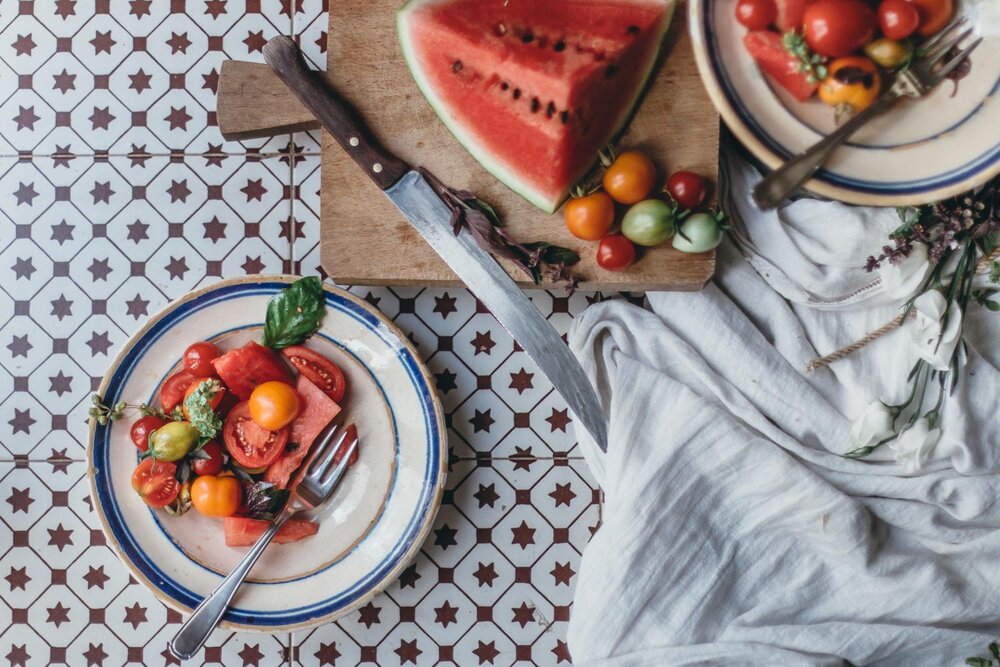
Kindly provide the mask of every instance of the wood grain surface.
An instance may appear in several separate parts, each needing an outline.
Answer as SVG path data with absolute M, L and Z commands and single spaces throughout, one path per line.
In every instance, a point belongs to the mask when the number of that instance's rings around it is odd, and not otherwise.
M 413 166 L 424 166 L 449 186 L 469 190 L 495 207 L 514 235 L 522 241 L 543 240 L 576 249 L 583 259 L 576 268 L 583 289 L 620 290 L 699 290 L 712 275 L 715 264 L 715 253 L 683 254 L 666 245 L 650 250 L 625 272 L 604 272 L 595 263 L 596 243 L 580 241 L 567 233 L 559 211 L 553 216 L 541 212 L 486 172 L 444 127 L 413 81 L 401 56 L 394 25 L 398 0 L 330 3 L 327 76 L 344 97 L 356 107 L 386 148 Z M 453 273 L 329 135 L 324 135 L 321 195 L 321 261 L 329 276 L 345 284 L 458 285 Z M 678 7 L 664 46 L 664 61 L 619 145 L 643 149 L 654 159 L 661 175 L 680 169 L 689 169 L 716 179 L 719 119 L 699 79 L 685 23 L 685 4 Z M 521 285 L 532 285 L 529 277 L 508 262 L 503 266 Z

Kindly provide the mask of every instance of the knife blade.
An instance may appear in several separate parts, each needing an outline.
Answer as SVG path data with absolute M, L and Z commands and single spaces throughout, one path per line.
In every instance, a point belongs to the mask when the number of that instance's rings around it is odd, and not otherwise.
M 451 212 L 424 177 L 382 147 L 350 104 L 321 77 L 307 66 L 297 46 L 290 37 L 273 37 L 263 48 L 264 60 L 409 221 L 418 233 L 422 236 L 519 344 L 560 394 L 603 452 L 607 447 L 607 423 L 594 389 L 579 363 L 553 327 L 490 254 L 479 247 L 468 232 L 455 233 L 450 222 Z

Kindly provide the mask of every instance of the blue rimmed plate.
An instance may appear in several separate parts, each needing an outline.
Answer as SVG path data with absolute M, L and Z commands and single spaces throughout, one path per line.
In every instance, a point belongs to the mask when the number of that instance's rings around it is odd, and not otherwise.
M 429 375 L 409 341 L 378 311 L 349 293 L 326 287 L 327 314 L 319 333 L 306 344 L 339 363 L 348 379 L 349 392 L 344 419 L 357 424 L 362 452 L 332 499 L 313 516 L 321 526 L 315 536 L 287 545 L 272 545 L 261 558 L 222 622 L 232 628 L 277 632 L 311 626 L 332 620 L 365 603 L 393 581 L 416 553 L 431 526 L 441 498 L 446 471 L 446 439 L 442 412 Z M 107 426 L 92 424 L 88 454 L 91 495 L 107 540 L 128 568 L 164 602 L 180 611 L 189 611 L 220 582 L 246 550 L 225 547 L 221 522 L 192 511 L 178 518 L 148 508 L 131 488 L 130 479 L 138 454 L 129 437 L 130 419 Z M 268 298 L 293 281 L 294 277 L 252 277 L 221 282 L 183 297 L 149 320 L 125 345 L 106 375 L 99 390 L 108 403 L 150 401 L 189 343 L 210 339 L 226 350 L 260 337 Z
M 962 0 L 959 11 L 970 17 L 969 25 L 986 39 L 972 56 L 973 70 L 956 87 L 948 80 L 923 99 L 904 101 L 858 132 L 805 187 L 818 194 L 854 204 L 887 206 L 914 205 L 934 201 L 972 189 L 1000 172 L 1000 14 L 994 0 Z M 746 29 L 733 18 L 737 0 L 690 0 L 688 21 L 700 74 L 719 113 L 738 139 L 771 169 L 789 157 L 806 149 L 835 127 L 833 110 L 816 99 L 802 104 L 771 85 L 742 45 Z

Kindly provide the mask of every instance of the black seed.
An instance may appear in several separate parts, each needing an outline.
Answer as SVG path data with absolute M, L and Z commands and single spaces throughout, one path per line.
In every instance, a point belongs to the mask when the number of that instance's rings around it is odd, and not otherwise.
M 513 97 L 516 101 L 517 100 L 521 97 L 521 91 L 519 88 L 515 88 L 513 92 Z
M 563 110 L 560 114 L 560 119 L 563 124 L 567 124 L 569 121 L 569 112 L 565 110 Z
M 522 39 L 523 43 L 527 44 L 532 42 L 534 38 L 533 34 L 529 32 L 526 32 L 522 37 Z
M 556 111 L 556 107 L 554 102 L 550 101 L 547 106 L 546 110 L 546 114 L 549 118 L 553 117 Z
M 463 68 L 463 63 L 459 60 L 453 61 L 452 70 L 455 74 L 456 73 L 460 72 Z
M 629 25 L 627 29 L 628 34 L 635 35 L 639 34 L 640 30 L 638 26 L 633 25 Z
M 533 97 L 531 101 L 531 109 L 532 113 L 537 112 L 541 106 L 540 102 L 537 97 Z
M 556 52 L 560 52 L 564 50 L 566 47 L 566 45 L 564 41 L 560 40 L 560 41 L 556 42 L 553 47 Z
M 502 91 L 506 91 L 510 88 L 509 84 L 505 81 L 503 82 L 502 82 L 500 87 Z
M 616 74 L 618 70 L 618 66 L 615 64 L 609 64 L 606 68 L 604 74 L 605 78 L 610 78 Z

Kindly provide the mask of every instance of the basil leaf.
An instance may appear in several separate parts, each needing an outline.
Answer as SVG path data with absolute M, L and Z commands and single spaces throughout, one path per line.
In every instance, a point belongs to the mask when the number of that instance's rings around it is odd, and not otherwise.
M 264 346 L 277 350 L 302 343 L 318 330 L 325 315 L 325 296 L 322 284 L 318 277 L 313 276 L 300 279 L 271 298 L 268 303 L 262 342 Z
M 271 520 L 283 508 L 290 492 L 286 489 L 278 489 L 273 483 L 258 481 L 249 486 L 246 491 L 247 515 L 252 518 L 264 520 Z

